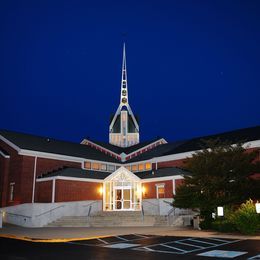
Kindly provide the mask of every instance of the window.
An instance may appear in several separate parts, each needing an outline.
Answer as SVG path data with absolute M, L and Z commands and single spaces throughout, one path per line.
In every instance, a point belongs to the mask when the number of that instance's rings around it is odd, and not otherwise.
M 111 172 L 115 171 L 115 166 L 113 165 L 107 165 L 107 169 L 110 173 Z
M 144 164 L 139 164 L 138 166 L 138 170 L 141 171 L 145 170 L 144 169 Z
M 151 163 L 145 163 L 145 170 L 151 170 L 152 166 Z
M 130 171 L 131 171 L 131 166 L 126 166 L 126 169 Z
M 91 169 L 91 162 L 86 161 L 84 164 L 84 168 L 87 169 Z
M 162 198 L 166 197 L 165 196 L 165 185 L 163 184 L 156 184 L 156 195 L 157 199 Z
M 100 170 L 101 166 L 101 164 L 99 163 L 92 163 L 92 169 L 95 170 Z
M 132 167 L 131 167 L 133 172 L 136 172 L 137 170 L 137 165 L 132 165 Z
M 106 171 L 107 169 L 107 165 L 105 164 L 101 164 L 101 170 Z
M 14 187 L 15 183 L 10 183 L 10 193 L 9 200 L 12 201 L 14 200 Z

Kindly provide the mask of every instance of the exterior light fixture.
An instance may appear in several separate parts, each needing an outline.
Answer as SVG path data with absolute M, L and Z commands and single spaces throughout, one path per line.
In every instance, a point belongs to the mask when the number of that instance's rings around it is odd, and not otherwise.
M 98 187 L 98 191 L 101 196 L 103 193 L 103 189 L 102 185 L 99 189 Z
M 223 207 L 219 206 L 218 208 L 217 206 L 217 215 L 221 217 L 225 216 L 224 215 L 224 211 Z
M 256 213 L 259 214 L 260 212 L 260 203 L 258 202 L 257 201 L 255 205 L 256 209 Z

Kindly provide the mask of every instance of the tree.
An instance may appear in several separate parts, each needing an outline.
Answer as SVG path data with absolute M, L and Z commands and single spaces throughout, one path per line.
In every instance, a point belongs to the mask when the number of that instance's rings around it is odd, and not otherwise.
M 248 176 L 255 172 L 260 172 L 259 163 L 255 161 L 258 155 L 259 157 L 259 150 L 251 152 L 247 152 L 242 146 L 242 144 L 233 145 L 216 140 L 206 141 L 203 149 L 195 153 L 191 158 L 187 160 L 184 168 L 191 173 L 191 174 L 184 177 L 184 184 L 177 189 L 173 204 L 174 207 L 184 208 L 199 209 L 200 215 L 206 219 L 211 219 L 211 213 L 215 211 L 217 206 L 232 205 L 239 205 L 248 198 L 259 199 L 259 181 L 253 179 Z

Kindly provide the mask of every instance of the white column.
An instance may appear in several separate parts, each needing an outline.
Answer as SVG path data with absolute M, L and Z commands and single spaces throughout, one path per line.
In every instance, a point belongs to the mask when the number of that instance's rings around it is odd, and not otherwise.
M 52 203 L 56 202 L 55 201 L 55 192 L 56 180 L 54 177 L 52 184 Z

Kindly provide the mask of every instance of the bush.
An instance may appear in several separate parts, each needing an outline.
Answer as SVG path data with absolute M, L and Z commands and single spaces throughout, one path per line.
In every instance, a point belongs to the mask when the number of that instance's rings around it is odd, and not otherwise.
M 247 203 L 243 203 L 238 210 L 234 213 L 233 220 L 235 226 L 237 230 L 244 234 L 252 235 L 256 233 L 260 228 L 260 215 L 256 213 L 255 205 L 254 204 L 252 200 L 249 200 L 245 202 Z
M 254 234 L 260 229 L 260 214 L 256 214 L 255 206 L 252 200 L 249 200 L 244 203 L 236 210 L 233 209 L 229 207 L 224 209 L 225 215 L 223 218 L 218 218 L 212 222 L 211 227 L 213 229 L 220 232 L 231 232 L 238 231 L 243 234 L 253 235 Z
M 236 231 L 236 227 L 235 227 L 234 223 L 233 223 L 228 219 L 219 219 L 215 220 L 212 224 L 212 229 L 213 229 L 220 232 L 232 232 Z

